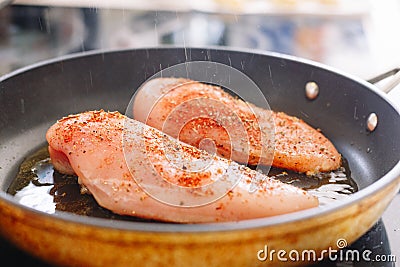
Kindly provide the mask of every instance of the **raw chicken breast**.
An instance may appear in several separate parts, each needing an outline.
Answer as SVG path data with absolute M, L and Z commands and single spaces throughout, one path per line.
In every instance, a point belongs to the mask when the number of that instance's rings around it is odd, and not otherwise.
M 183 78 L 158 78 L 149 81 L 142 86 L 135 96 L 133 104 L 133 117 L 138 120 L 158 129 L 184 142 L 203 149 L 209 150 L 209 146 L 202 144 L 202 140 L 209 140 L 206 144 L 214 142 L 213 150 L 223 157 L 228 158 L 243 164 L 273 166 L 309 174 L 334 170 L 341 166 L 341 156 L 334 146 L 319 130 L 315 129 L 302 120 L 284 113 L 263 109 L 234 97 L 218 87 Z
M 55 169 L 63 173 L 76 174 L 80 183 L 85 186 L 101 206 L 118 214 L 135 216 L 165 221 L 185 223 L 198 223 L 228 221 L 234 221 L 278 215 L 316 207 L 319 203 L 317 198 L 294 186 L 280 182 L 232 161 L 213 155 L 177 140 L 156 129 L 116 112 L 106 112 L 101 110 L 80 113 L 63 118 L 50 127 L 46 135 L 49 146 L 50 157 Z

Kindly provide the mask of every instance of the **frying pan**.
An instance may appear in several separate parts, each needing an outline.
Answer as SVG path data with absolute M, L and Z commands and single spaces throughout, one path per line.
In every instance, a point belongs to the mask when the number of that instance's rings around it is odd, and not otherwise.
M 400 157 L 400 118 L 398 109 L 374 85 L 315 62 L 289 56 L 261 51 L 210 47 L 205 48 L 157 47 L 155 48 L 88 52 L 47 61 L 18 70 L 0 79 L 0 231 L 3 236 L 24 250 L 50 263 L 65 266 L 126 266 L 135 265 L 158 266 L 168 265 L 181 266 L 214 266 L 301 265 L 308 264 L 307 259 L 280 261 L 277 256 L 261 260 L 267 250 L 302 251 L 313 250 L 318 256 L 324 250 L 344 247 L 337 240 L 345 240 L 349 244 L 365 233 L 380 217 L 399 189 Z M 212 61 L 231 66 L 243 72 L 261 88 L 273 110 L 280 110 L 303 119 L 313 126 L 321 129 L 348 161 L 352 174 L 359 188 L 357 192 L 344 199 L 322 207 L 273 217 L 234 222 L 199 224 L 180 224 L 149 222 L 131 222 L 82 216 L 64 212 L 49 214 L 23 206 L 11 195 L 6 192 L 25 157 L 45 144 L 45 133 L 48 127 L 62 116 L 92 109 L 118 110 L 124 112 L 135 89 L 150 77 L 164 68 L 188 61 Z M 319 84 L 319 95 L 313 102 L 305 97 L 304 86 L 309 80 Z M 367 130 L 367 118 L 373 112 L 378 116 L 378 124 L 374 131 Z

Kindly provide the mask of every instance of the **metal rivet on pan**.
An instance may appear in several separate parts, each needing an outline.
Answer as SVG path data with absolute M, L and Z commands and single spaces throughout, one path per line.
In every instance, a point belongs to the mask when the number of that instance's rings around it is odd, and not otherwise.
M 315 99 L 318 95 L 319 93 L 319 89 L 318 84 L 312 81 L 311 82 L 307 82 L 305 86 L 305 90 L 307 98 L 311 100 Z
M 367 126 L 368 130 L 372 132 L 373 131 L 374 131 L 376 127 L 378 122 L 378 118 L 376 114 L 375 113 L 371 113 L 368 117 L 367 122 Z

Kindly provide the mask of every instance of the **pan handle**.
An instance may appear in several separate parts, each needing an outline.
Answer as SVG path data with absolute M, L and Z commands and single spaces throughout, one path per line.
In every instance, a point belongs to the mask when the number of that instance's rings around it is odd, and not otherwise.
M 395 68 L 368 80 L 367 81 L 373 84 L 375 84 L 391 76 L 393 76 L 392 80 L 389 82 L 384 86 L 381 89 L 383 92 L 388 93 L 398 85 L 400 84 L 400 68 Z

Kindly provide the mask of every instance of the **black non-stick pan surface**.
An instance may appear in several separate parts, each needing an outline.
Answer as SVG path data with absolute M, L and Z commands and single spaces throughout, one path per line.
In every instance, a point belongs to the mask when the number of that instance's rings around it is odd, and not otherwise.
M 349 162 L 354 177 L 360 188 L 370 185 L 384 175 L 397 164 L 400 157 L 400 143 L 396 137 L 400 131 L 399 114 L 382 94 L 377 91 L 375 87 L 363 81 L 334 72 L 329 72 L 316 63 L 292 61 L 290 57 L 284 57 L 274 54 L 257 54 L 246 51 L 236 51 L 220 49 L 182 48 L 146 49 L 90 53 L 82 57 L 74 56 L 30 68 L 23 69 L 9 77 L 3 77 L 0 84 L 0 107 L 1 151 L 2 155 L 0 163 L 2 177 L 9 176 L 6 182 L 2 182 L 2 190 L 6 189 L 19 160 L 43 140 L 43 131 L 57 119 L 68 114 L 93 109 L 118 110 L 124 112 L 135 90 L 150 77 L 164 68 L 188 61 L 213 61 L 232 66 L 250 77 L 264 93 L 271 109 L 283 111 L 302 118 L 310 124 L 323 130 Z M 305 97 L 304 86 L 309 81 L 316 81 L 320 89 L 319 97 L 312 102 Z M 379 127 L 371 134 L 367 129 L 367 118 L 372 111 L 378 115 Z
M 0 186 L 2 191 L 6 192 L 25 157 L 45 144 L 45 131 L 58 119 L 69 114 L 93 109 L 116 110 L 124 113 L 128 104 L 136 89 L 150 77 L 162 70 L 180 63 L 195 61 L 211 61 L 227 65 L 244 73 L 262 90 L 272 110 L 282 111 L 303 119 L 311 125 L 322 130 L 347 160 L 354 180 L 357 184 L 359 191 L 347 199 L 347 204 L 365 197 L 395 181 L 400 173 L 399 161 L 400 157 L 400 119 L 399 112 L 383 93 L 367 82 L 323 65 L 310 61 L 279 54 L 262 51 L 213 48 L 162 47 L 112 51 L 98 51 L 74 55 L 48 61 L 24 68 L 0 78 Z M 312 101 L 305 96 L 305 84 L 312 81 L 319 85 L 319 96 Z M 376 129 L 370 132 L 367 127 L 367 118 L 372 113 L 377 114 L 378 122 Z M 14 204 L 11 196 L 2 193 L 1 197 Z M 158 226 L 150 225 L 150 229 L 159 229 Z M 331 209 L 337 209 L 341 204 L 337 204 Z M 278 218 L 270 223 L 280 223 Z M 235 225 L 240 228 L 247 227 L 240 224 Z M 201 231 L 205 229 L 200 226 L 197 230 Z M 329 212 L 328 206 L 323 212 Z M 221 229 L 218 225 L 212 229 Z

